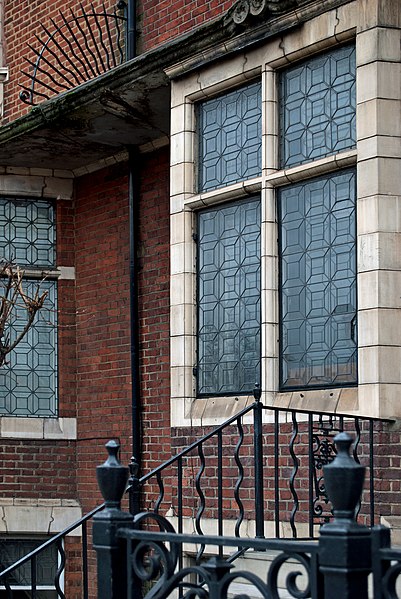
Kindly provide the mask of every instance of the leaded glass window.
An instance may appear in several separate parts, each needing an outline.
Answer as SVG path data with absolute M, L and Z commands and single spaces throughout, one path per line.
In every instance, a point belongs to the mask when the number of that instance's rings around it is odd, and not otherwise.
M 54 544 L 39 554 L 36 564 L 36 581 L 37 591 L 35 596 L 39 599 L 56 599 L 57 595 L 54 585 L 55 578 L 57 573 L 57 549 Z M 30 539 L 8 538 L 4 537 L 0 539 L 0 568 L 2 570 L 12 565 L 42 544 L 45 539 L 40 539 L 34 540 Z M 30 596 L 31 580 L 31 565 L 29 561 L 12 572 L 7 580 L 12 590 L 12 597 L 14 598 Z M 0 597 L 8 597 L 9 595 L 6 590 L 0 590 Z
M 325 387 L 357 383 L 356 304 L 356 269 L 355 172 L 350 169 L 282 188 L 278 195 L 280 226 L 281 341 L 281 388 Z
M 54 208 L 52 204 L 46 201 L 18 200 L 0 199 L 0 256 L 21 266 L 34 267 L 51 267 L 55 265 L 55 243 Z
M 344 46 L 296 65 L 283 71 L 280 77 L 280 99 L 281 121 L 280 125 L 281 155 L 281 167 L 284 168 L 300 164 L 354 147 L 356 143 L 356 121 L 355 117 L 356 97 L 355 46 Z
M 260 199 L 240 201 L 198 212 L 198 395 L 225 395 L 249 392 L 254 388 L 255 382 L 260 382 Z
M 258 82 L 201 103 L 198 107 L 199 168 L 199 191 L 207 191 L 261 175 L 261 84 Z
M 47 291 L 47 296 L 44 306 L 36 315 L 34 323 L 20 342 L 8 356 L 8 363 L 0 368 L 0 414 L 19 416 L 57 416 L 57 281 L 48 276 L 46 280 L 41 281 L 43 268 L 48 271 L 55 267 L 55 235 L 54 208 L 51 202 L 40 200 L 31 200 L 25 201 L 0 198 L 0 258 L 14 262 L 23 268 L 38 272 L 38 278 L 25 278 L 23 284 L 24 290 L 32 296 L 39 284 L 41 292 Z M 8 323 L 7 333 L 12 341 L 24 327 L 27 317 L 26 310 L 17 307 Z M 0 280 L 0 296 L 6 280 Z

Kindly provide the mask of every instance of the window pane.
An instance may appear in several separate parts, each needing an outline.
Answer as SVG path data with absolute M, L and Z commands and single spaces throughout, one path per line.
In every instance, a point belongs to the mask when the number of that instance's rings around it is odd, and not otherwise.
M 51 203 L 43 200 L 28 201 L 0 198 L 0 258 L 12 261 L 21 266 L 42 267 L 55 265 L 55 242 L 54 209 Z
M 22 340 L 8 356 L 8 364 L 0 367 L 0 414 L 5 414 L 17 416 L 57 416 L 56 405 L 57 373 L 57 355 L 56 351 L 57 343 L 57 281 L 44 281 L 39 284 L 41 291 L 47 291 L 48 295 L 43 308 L 37 313 L 34 323 Z M 24 327 L 27 315 L 25 310 L 17 309 L 9 328 L 11 342 Z M 33 296 L 39 281 L 25 280 L 24 289 L 28 295 Z M 1 288 L 5 283 L 0 280 L 0 294 L 2 293 Z
M 2 538 L 0 541 L 0 562 L 2 570 L 12 565 L 42 544 L 47 539 L 39 540 L 15 539 Z M 54 582 L 57 571 L 57 549 L 55 545 L 52 545 L 38 555 L 37 562 L 36 583 L 38 587 L 54 587 Z M 18 587 L 30 588 L 31 580 L 31 566 L 29 561 L 9 575 L 8 582 L 13 589 L 18 589 Z M 37 597 L 56 597 L 56 593 L 49 591 L 38 591 Z M 14 591 L 13 598 L 19 596 L 30 596 L 29 592 L 24 593 L 22 592 Z M 6 591 L 4 591 L 4 596 L 8 596 Z
M 260 199 L 247 201 L 241 201 L 213 209 L 200 212 L 198 216 L 198 394 L 203 395 L 232 394 L 252 391 L 256 382 L 260 382 Z
M 284 188 L 279 191 L 281 275 L 281 388 L 322 387 L 357 383 L 356 311 L 355 192 L 355 171 L 343 171 L 328 176 Z
M 260 175 L 261 171 L 261 86 L 259 82 L 199 104 L 198 111 L 199 161 L 199 191 L 210 190 Z
M 356 105 L 355 64 L 355 46 L 345 46 L 285 70 L 281 73 L 280 86 L 281 134 L 281 168 L 289 167 L 354 147 L 356 142 L 355 109 Z

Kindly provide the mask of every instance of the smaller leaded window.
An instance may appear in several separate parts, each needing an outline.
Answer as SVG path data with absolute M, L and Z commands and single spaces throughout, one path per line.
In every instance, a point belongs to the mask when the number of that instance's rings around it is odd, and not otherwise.
M 37 313 L 34 323 L 23 338 L 7 357 L 7 363 L 0 368 L 0 414 L 19 416 L 57 416 L 57 281 L 51 277 L 51 272 L 55 267 L 55 222 L 54 207 L 51 202 L 43 200 L 24 200 L 0 198 L 0 259 L 10 261 L 21 267 L 29 270 L 29 276 L 24 278 L 23 287 L 28 296 L 33 296 L 39 285 L 41 293 L 47 291 L 47 296 L 43 308 Z M 24 328 L 27 318 L 27 310 L 16 308 L 9 319 L 7 332 L 12 342 Z M 0 297 L 6 283 L 5 279 L 0 279 Z M 43 270 L 48 274 L 43 281 Z
M 260 199 L 252 199 L 237 202 L 198 212 L 198 395 L 226 395 L 251 392 L 256 382 L 260 382 Z
M 297 165 L 355 147 L 356 141 L 356 121 L 355 117 L 356 99 L 356 78 L 355 47 L 352 45 L 339 48 L 282 71 L 280 78 L 280 148 L 281 152 L 280 161 L 282 169 Z
M 198 191 L 208 191 L 261 175 L 261 84 L 258 82 L 198 104 L 199 170 Z
M 37 599 L 54 599 L 58 596 L 54 585 L 57 572 L 57 550 L 56 545 L 52 545 L 40 553 L 36 561 L 36 595 Z M 12 565 L 42 544 L 47 539 L 40 539 L 34 540 L 30 539 L 12 538 L 4 537 L 0 539 L 0 569 L 2 570 Z M 32 581 L 31 562 L 29 561 L 10 573 L 7 581 L 12 590 L 12 597 L 16 599 L 24 597 L 31 597 L 31 585 Z M 10 595 L 4 587 L 0 589 L 0 597 L 8 598 Z

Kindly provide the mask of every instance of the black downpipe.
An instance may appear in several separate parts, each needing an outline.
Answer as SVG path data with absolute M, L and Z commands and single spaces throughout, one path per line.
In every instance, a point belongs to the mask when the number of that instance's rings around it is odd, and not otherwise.
M 139 476 L 141 465 L 141 411 L 140 378 L 139 342 L 138 275 L 138 253 L 139 217 L 139 152 L 137 148 L 132 146 L 129 150 L 129 222 L 130 252 L 130 321 L 131 355 L 132 404 L 132 455 L 130 467 L 130 485 L 129 504 L 130 512 L 134 515 L 140 511 L 139 492 Z M 136 56 L 136 0 L 127 0 L 127 39 L 126 52 L 127 60 L 130 60 Z
M 128 0 L 127 9 L 127 60 L 130 60 L 136 56 L 136 0 Z

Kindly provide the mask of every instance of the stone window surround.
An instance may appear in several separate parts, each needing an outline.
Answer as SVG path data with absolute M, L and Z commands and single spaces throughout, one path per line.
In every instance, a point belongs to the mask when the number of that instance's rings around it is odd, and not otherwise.
M 73 196 L 73 174 L 69 171 L 53 170 L 49 169 L 17 167 L 0 167 L 0 195 L 9 197 L 40 198 L 72 200 Z M 23 439 L 72 440 L 77 439 L 77 425 L 76 418 L 26 417 L 0 416 L 0 439 Z M 54 269 L 49 269 L 49 273 L 59 280 L 75 280 L 75 268 L 71 266 L 58 266 Z M 26 269 L 27 274 L 37 275 L 37 272 Z
M 358 3 L 353 2 L 335 10 L 322 14 L 279 40 L 268 41 L 265 46 L 183 76 L 181 64 L 167 72 L 172 77 L 171 201 L 171 426 L 190 426 L 215 424 L 229 417 L 254 400 L 249 396 L 197 399 L 192 372 L 196 349 L 195 294 L 195 249 L 192 237 L 194 223 L 193 210 L 257 193 L 262 194 L 262 362 L 262 400 L 266 405 L 357 414 L 386 417 L 401 416 L 401 408 L 397 399 L 401 381 L 400 367 L 391 369 L 386 365 L 401 355 L 401 349 L 393 339 L 401 337 L 401 326 L 392 333 L 390 323 L 401 306 L 396 297 L 401 274 L 394 264 L 396 252 L 387 246 L 400 241 L 399 228 L 389 221 L 399 218 L 401 199 L 397 192 L 401 183 L 390 169 L 398 168 L 382 159 L 401 155 L 397 145 L 401 132 L 392 133 L 386 118 L 381 125 L 377 118 L 383 117 L 387 101 L 393 110 L 400 109 L 400 31 L 396 29 L 373 28 L 356 32 L 358 25 Z M 357 227 L 358 231 L 358 287 L 361 291 L 358 309 L 358 341 L 359 387 L 278 393 L 278 365 L 277 230 L 274 195 L 274 187 L 353 165 L 358 165 Z M 357 150 L 352 150 L 285 170 L 277 171 L 277 87 L 275 83 L 275 71 L 293 62 L 355 39 L 357 54 Z M 196 142 L 194 103 L 255 79 L 262 77 L 264 116 L 272 124 L 262 137 L 262 177 L 206 193 L 194 194 L 194 167 Z M 386 199 L 389 215 L 381 217 L 378 205 L 380 191 Z M 378 60 L 382 62 L 383 77 L 377 69 Z
M 57 534 L 82 517 L 82 510 L 78 502 L 72 499 L 0 498 L 0 534 L 7 534 L 11 535 L 24 534 L 39 534 L 46 535 Z M 81 526 L 69 533 L 72 536 L 82 536 Z

